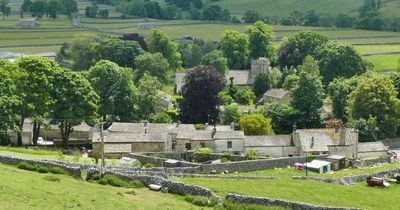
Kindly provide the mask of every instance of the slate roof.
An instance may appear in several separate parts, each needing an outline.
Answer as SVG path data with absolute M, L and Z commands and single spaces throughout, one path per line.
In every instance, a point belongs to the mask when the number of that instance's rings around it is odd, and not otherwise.
M 388 151 L 388 148 L 381 142 L 367 142 L 363 143 L 359 143 L 358 146 L 357 151 L 360 152 L 371 152 L 384 151 Z
M 214 137 L 216 140 L 233 139 L 244 139 L 245 137 L 243 132 L 241 131 L 217 131 Z
M 112 132 L 108 132 L 104 137 L 104 142 L 107 143 L 124 143 L 145 142 L 164 142 L 166 135 L 166 134 L 159 133 L 161 134 L 154 134 L 134 133 L 130 133 Z M 92 142 L 101 142 L 100 136 L 100 132 L 94 132 Z
M 328 135 L 321 131 L 300 130 L 297 130 L 296 134 L 299 136 L 303 152 L 329 152 L 328 146 L 330 145 L 334 145 L 334 142 L 331 136 Z M 312 143 L 313 140 L 313 145 Z
M 206 141 L 207 140 L 212 140 L 212 135 L 210 131 L 204 130 L 201 131 L 199 130 L 196 131 L 182 132 L 177 133 L 177 139 L 183 139 L 198 140 L 202 140 Z
M 175 133 L 181 131 L 194 131 L 195 129 L 194 125 L 192 124 L 179 124 L 179 126 L 176 125 L 178 124 L 163 124 L 151 123 L 147 123 L 146 132 L 149 133 Z M 108 130 L 111 132 L 118 132 L 137 133 L 144 133 L 145 131 L 144 123 L 120 123 L 114 122 L 110 128 Z
M 280 99 L 284 98 L 288 93 L 289 95 L 289 92 L 285 90 L 281 89 L 271 89 L 269 90 L 264 93 L 264 96 L 274 98 Z
M 291 144 L 291 135 L 271 135 L 267 136 L 245 136 L 245 141 L 244 143 L 246 147 L 261 147 L 280 146 L 290 146 Z

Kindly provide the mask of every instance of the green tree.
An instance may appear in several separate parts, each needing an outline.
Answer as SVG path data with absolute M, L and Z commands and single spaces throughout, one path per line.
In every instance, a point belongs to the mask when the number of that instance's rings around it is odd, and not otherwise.
M 318 63 L 314 60 L 314 58 L 310 56 L 306 56 L 302 65 L 300 66 L 299 67 L 299 72 L 305 72 L 310 74 L 317 75 L 319 76 L 320 74 Z
M 269 59 L 270 60 L 274 60 L 275 52 L 274 54 L 273 40 L 273 36 L 272 27 L 268 25 L 261 21 L 257 21 L 254 25 L 248 27 L 247 31 L 248 33 L 249 39 L 250 53 L 250 57 L 253 59 L 257 59 L 261 57 L 265 57 Z
M 224 107 L 223 116 L 223 123 L 226 125 L 228 125 L 232 123 L 238 123 L 242 114 L 241 113 L 239 107 L 239 106 L 237 103 L 233 103 Z
M 261 73 L 257 75 L 254 82 L 253 91 L 257 97 L 258 97 L 262 95 L 271 88 L 271 83 L 270 79 L 269 74 L 265 73 Z
M 212 5 L 203 9 L 202 18 L 205 20 L 222 20 L 223 15 L 223 11 L 221 7 L 217 5 Z
M 117 64 L 110 61 L 103 60 L 96 63 L 97 64 L 89 69 L 87 77 L 95 91 L 100 98 L 99 109 L 98 113 L 105 121 L 110 114 L 114 119 L 118 118 L 122 121 L 128 122 L 137 119 L 134 110 L 134 100 L 135 90 L 133 74 L 132 70 L 118 66 Z
M 245 115 L 240 118 L 240 126 L 241 130 L 243 130 L 245 135 L 266 135 L 271 134 L 273 133 L 272 126 L 272 120 L 269 118 L 264 117 L 262 114 L 252 114 L 250 115 Z
M 320 53 L 320 51 L 328 41 L 328 37 L 325 35 L 317 32 L 309 31 L 303 31 L 297 33 L 283 41 L 278 51 L 278 55 L 277 62 L 281 68 L 288 67 L 288 68 L 292 67 L 296 67 L 302 64 L 306 56 L 310 55 L 316 59 Z
M 348 107 L 350 120 L 358 120 L 362 119 L 367 120 L 371 117 L 376 119 L 377 126 L 379 130 L 378 138 L 382 139 L 385 138 L 391 138 L 395 136 L 400 124 L 399 118 L 400 116 L 400 101 L 397 97 L 397 92 L 390 78 L 382 75 L 375 75 L 370 78 L 361 81 L 355 90 L 350 94 Z
M 274 103 L 270 103 L 266 105 L 264 113 L 265 116 L 271 118 L 273 123 L 272 124 L 273 130 L 278 134 L 287 134 L 291 132 L 292 130 L 293 125 L 295 125 L 299 120 L 301 116 L 301 113 L 297 110 L 292 107 L 289 103 L 285 103 L 275 102 Z
M 61 14 L 67 15 L 68 17 L 72 17 L 72 14 L 78 12 L 78 6 L 76 0 L 59 0 L 59 1 L 61 5 Z
M 182 95 L 184 99 L 180 104 L 180 119 L 182 123 L 191 123 L 195 124 L 200 123 L 216 123 L 218 118 L 219 113 L 219 109 L 220 99 L 218 98 L 218 94 L 225 86 L 225 80 L 223 76 L 217 72 L 215 68 L 211 66 L 197 66 L 185 76 L 185 83 L 182 89 Z
M 38 1 L 33 1 L 31 7 L 31 12 L 33 17 L 38 17 L 36 18 L 40 19 L 46 14 L 47 2 L 43 0 L 36 0 Z
M 293 74 L 286 76 L 284 80 L 283 87 L 282 85 L 283 89 L 290 91 L 293 91 L 296 87 L 300 78 L 296 74 Z
M 214 67 L 215 67 L 216 70 L 223 75 L 225 75 L 227 72 L 228 71 L 227 60 L 224 56 L 222 51 L 218 50 L 214 50 L 204 56 L 201 61 L 201 64 L 206 65 L 210 65 Z
M 161 103 L 159 99 L 158 93 L 161 89 L 161 85 L 157 78 L 152 76 L 147 73 L 145 73 L 139 82 L 137 94 L 135 98 L 136 99 L 135 103 L 136 111 L 138 115 L 138 119 L 141 120 L 146 120 L 150 119 L 151 115 L 155 113 L 159 110 L 161 109 Z
M 353 77 L 349 79 L 341 78 L 337 78 L 330 83 L 328 87 L 328 94 L 332 101 L 332 103 L 333 113 L 336 118 L 341 119 L 344 121 L 348 120 L 347 119 L 346 108 L 348 104 L 348 97 L 351 92 L 354 91 L 358 84 L 364 77 L 359 76 L 361 77 Z
M 1 94 L 0 95 L 0 133 L 7 133 L 8 129 L 14 130 L 18 130 L 16 122 L 18 121 L 20 117 L 17 112 L 15 112 L 16 107 L 17 107 L 22 103 L 17 92 L 17 87 L 14 80 L 16 71 L 16 65 L 9 63 L 5 63 L 2 65 L 0 65 L 0 90 Z
M 73 132 L 73 127 L 79 125 L 84 121 L 90 125 L 96 121 L 99 96 L 96 93 L 88 80 L 78 73 L 73 72 L 69 70 L 63 70 L 57 72 L 55 75 L 53 91 L 53 98 L 55 101 L 53 108 L 53 114 L 51 123 L 55 124 L 59 127 L 64 148 L 67 148 L 70 134 Z
M 243 18 L 242 18 L 245 23 L 254 23 L 263 19 L 260 14 L 256 11 L 252 10 L 249 10 L 245 12 Z
M 60 9 L 61 11 L 61 6 L 59 2 L 60 1 L 54 0 L 50 1 L 49 1 L 47 5 L 47 10 L 46 12 L 47 16 L 53 19 L 55 19 L 59 17 Z
M 95 52 L 98 53 L 97 60 L 109 60 L 117 64 L 122 67 L 135 68 L 135 59 L 140 55 L 144 53 L 144 51 L 141 47 L 138 42 L 134 41 L 125 41 L 118 38 L 111 37 L 107 37 L 102 39 L 96 46 Z
M 298 84 L 292 92 L 292 107 L 300 111 L 301 114 L 300 125 L 306 128 L 319 126 L 321 122 L 320 114 L 324 99 L 324 92 L 321 80 L 319 74 L 315 74 L 318 70 L 317 65 L 315 70 L 308 70 L 315 73 L 310 73 L 306 71 L 300 72 Z M 301 68 L 305 68 L 305 66 L 301 66 Z
M 240 33 L 236 31 L 228 30 L 223 33 L 221 40 L 221 49 L 228 60 L 228 67 L 231 69 L 245 69 L 249 62 L 249 43 L 248 36 L 244 34 L 240 34 Z
M 256 96 L 253 91 L 252 91 L 248 88 L 242 88 L 244 89 L 240 89 L 235 95 L 235 97 L 234 97 L 236 102 L 243 105 L 253 105 L 256 98 Z
M 390 77 L 395 87 L 398 94 L 397 97 L 398 98 L 400 99 L 400 72 L 397 72 L 393 74 L 392 73 L 391 77 Z
M 350 78 L 355 75 L 360 75 L 366 72 L 370 68 L 370 64 L 365 60 L 362 57 L 354 48 L 354 47 L 348 44 L 344 44 L 337 41 L 332 41 L 327 44 L 321 52 L 321 58 L 319 62 L 320 71 L 323 78 L 323 83 L 326 85 L 334 79 L 338 77 Z
M 277 88 L 280 83 L 281 85 L 282 75 L 283 75 L 281 71 L 277 68 L 275 68 L 277 67 L 273 68 L 269 74 L 271 85 L 271 87 Z
M 39 57 L 26 57 L 20 59 L 17 64 L 18 66 L 18 79 L 16 77 L 18 94 L 22 102 L 19 107 L 14 110 L 20 116 L 20 120 L 18 124 L 20 132 L 24 124 L 24 120 L 29 117 L 33 119 L 33 144 L 36 145 L 39 134 L 40 128 L 45 118 L 49 117 L 53 106 L 54 100 L 52 96 L 52 92 L 54 81 L 54 74 L 61 69 L 56 63 L 45 58 Z M 21 133 L 18 133 L 18 145 L 21 145 L 22 141 Z
M 24 1 L 20 8 L 21 10 L 21 18 L 23 18 L 23 13 L 25 12 L 29 12 L 31 11 L 32 1 L 30 0 L 24 0 Z
M 5 20 L 5 17 L 9 15 L 11 11 L 11 9 L 9 6 L 8 8 L 9 0 L 0 0 L 0 11 L 1 11 L 3 16 L 3 20 Z
M 136 59 L 136 68 L 137 66 L 136 75 L 136 80 L 139 81 L 143 76 L 146 72 L 153 76 L 157 77 L 160 81 L 165 81 L 166 79 L 167 72 L 169 68 L 169 64 L 167 60 L 165 59 L 161 53 L 145 53 L 141 55 L 139 55 Z
M 182 66 L 182 61 L 181 54 L 178 52 L 176 43 L 173 42 L 168 35 L 165 34 L 165 33 L 158 30 L 155 30 L 151 32 L 147 41 L 149 50 L 152 53 L 160 53 L 167 59 L 169 63 L 171 68 L 176 69 L 180 69 Z
M 96 50 L 97 46 L 100 41 L 101 38 L 99 36 L 90 34 L 84 34 L 74 39 L 70 45 L 67 51 L 67 55 L 73 62 L 72 68 L 75 70 L 86 70 L 88 69 L 95 64 L 96 64 L 98 57 Z
M 150 122 L 153 123 L 165 123 L 169 124 L 173 123 L 173 121 L 171 117 L 171 116 L 164 112 L 160 113 L 152 114 L 150 117 Z

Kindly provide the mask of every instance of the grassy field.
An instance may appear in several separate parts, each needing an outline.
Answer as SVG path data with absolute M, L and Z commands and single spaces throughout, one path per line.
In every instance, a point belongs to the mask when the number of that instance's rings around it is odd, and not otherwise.
M 400 208 L 398 201 L 400 198 L 400 184 L 393 184 L 390 188 L 381 189 L 369 187 L 363 182 L 350 186 L 346 186 L 299 180 L 294 180 L 290 177 L 305 175 L 305 173 L 291 169 L 277 169 L 273 170 L 267 170 L 255 172 L 241 173 L 238 175 L 265 176 L 274 176 L 279 178 L 272 180 L 243 180 L 221 179 L 180 178 L 176 180 L 189 184 L 202 186 L 210 189 L 220 194 L 231 192 L 246 195 L 264 197 L 275 199 L 282 199 L 306 203 L 330 206 L 349 207 L 363 208 L 369 210 L 393 209 L 394 210 Z M 310 172 L 309 175 L 313 177 L 341 177 L 352 174 L 355 175 L 368 174 L 399 167 L 400 163 L 388 164 L 377 167 L 357 169 L 349 169 L 331 174 L 318 175 Z
M 265 15 L 279 17 L 284 17 L 289 16 L 292 12 L 297 11 L 305 12 L 310 10 L 314 10 L 319 13 L 334 15 L 343 14 L 348 14 L 352 16 L 358 16 L 358 10 L 364 2 L 364 0 L 289 0 L 224 0 L 216 1 L 208 0 L 205 5 L 218 5 L 225 9 L 228 9 L 233 15 L 241 16 L 248 10 L 254 10 L 259 12 L 260 14 Z M 391 17 L 399 15 L 398 11 L 400 7 L 400 1 L 392 0 L 382 0 L 382 6 L 380 11 L 384 17 Z
M 0 209 L 81 209 L 149 209 L 172 209 L 170 210 L 180 209 L 184 210 L 189 209 L 201 209 L 186 202 L 183 197 L 151 191 L 147 189 L 134 189 L 136 195 L 127 194 L 128 191 L 132 191 L 132 189 L 112 187 L 81 181 L 65 175 L 52 175 L 61 179 L 61 182 L 51 182 L 44 179 L 47 174 L 40 174 L 36 172 L 25 171 L 13 167 L 0 164 Z

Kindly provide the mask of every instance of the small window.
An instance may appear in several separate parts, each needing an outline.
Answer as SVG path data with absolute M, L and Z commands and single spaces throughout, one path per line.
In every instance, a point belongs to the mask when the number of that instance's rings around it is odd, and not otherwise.
M 186 151 L 187 150 L 191 150 L 192 149 L 191 144 L 192 143 L 186 143 L 185 146 Z
M 228 141 L 227 144 L 227 148 L 230 149 L 232 148 L 232 141 Z
M 172 150 L 175 150 L 176 148 L 176 140 L 173 140 L 172 143 Z
M 200 144 L 201 148 L 205 148 L 205 142 L 201 142 Z

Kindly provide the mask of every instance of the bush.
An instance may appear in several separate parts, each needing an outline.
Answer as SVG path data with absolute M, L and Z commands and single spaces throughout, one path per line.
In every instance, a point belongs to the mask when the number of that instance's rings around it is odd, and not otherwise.
M 64 156 L 64 154 L 62 150 L 59 150 L 57 153 L 57 160 L 62 161 L 65 159 Z
M 37 172 L 42 173 L 48 173 L 49 172 L 49 168 L 44 166 L 38 166 L 37 168 Z
M 73 153 L 73 157 L 74 155 L 73 160 L 75 162 L 79 162 L 81 156 L 81 152 L 77 149 L 75 149 Z
M 9 146 L 11 143 L 10 136 L 4 133 L 0 133 L 0 145 L 3 146 Z
M 230 161 L 233 155 L 233 153 L 231 152 L 223 152 L 222 158 L 224 158 L 228 160 L 229 161 Z
M 196 130 L 205 130 L 206 129 L 206 125 L 204 124 L 195 124 L 194 126 Z
M 140 188 L 144 188 L 145 186 L 143 182 L 136 180 L 132 180 L 134 181 L 129 181 L 126 186 L 128 188 L 136 188 L 136 189 Z
M 236 102 L 243 105 L 253 105 L 254 103 L 255 98 L 256 100 L 256 95 L 248 88 L 242 88 L 244 89 L 240 89 L 235 95 Z
M 152 114 L 150 117 L 150 122 L 155 123 L 165 123 L 169 124 L 173 123 L 173 121 L 171 117 L 168 113 L 155 113 L 157 114 Z
M 101 179 L 101 175 L 99 174 L 94 174 L 91 178 L 90 176 L 90 180 L 99 181 Z
M 36 171 L 37 167 L 34 165 L 27 162 L 22 162 L 18 164 L 17 167 L 17 168 L 30 171 Z
M 49 181 L 56 182 L 60 182 L 61 181 L 59 177 L 58 179 L 58 177 L 49 175 L 50 176 L 46 176 L 42 179 Z
M 99 180 L 99 183 L 103 185 L 104 185 L 108 184 L 116 187 L 124 187 L 126 186 L 126 182 L 118 177 L 113 175 L 105 175 L 104 177 Z
M 234 100 L 229 94 L 227 91 L 221 91 L 218 95 L 218 97 L 220 101 L 221 104 L 224 105 L 228 105 L 234 102 Z
M 199 162 L 204 162 L 210 160 L 212 156 L 213 150 L 210 148 L 202 148 L 196 147 L 194 150 L 194 154 L 196 158 Z
M 247 151 L 245 154 L 245 159 L 248 160 L 256 160 L 258 159 L 260 155 L 258 151 L 254 150 L 249 150 L 251 151 Z
M 151 163 L 147 163 L 142 166 L 145 168 L 154 168 L 155 166 L 155 165 Z
M 271 134 L 273 133 L 272 126 L 272 120 L 269 118 L 264 117 L 262 114 L 252 114 L 250 115 L 242 116 L 240 119 L 240 126 L 241 130 L 243 130 L 245 135 L 264 135 Z
M 214 197 L 209 200 L 207 197 L 200 196 L 186 195 L 185 197 L 185 201 L 186 201 L 193 204 L 197 206 L 206 207 L 212 207 L 217 205 L 217 199 L 215 198 Z
M 49 167 L 49 172 L 53 173 L 54 174 L 69 174 L 65 169 L 58 167 L 51 167 L 50 169 Z

